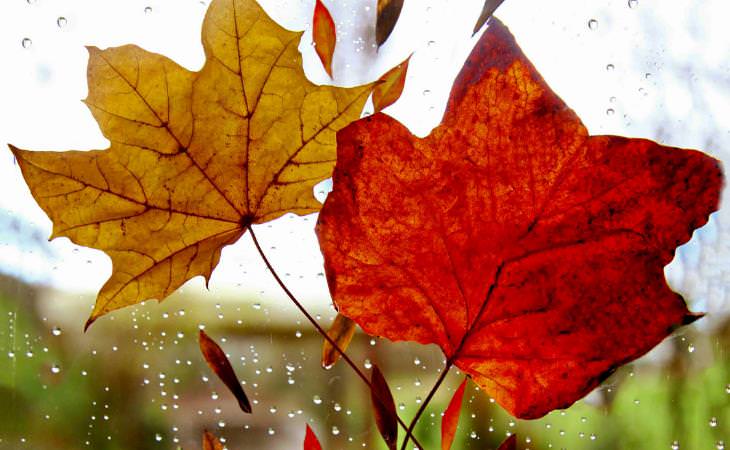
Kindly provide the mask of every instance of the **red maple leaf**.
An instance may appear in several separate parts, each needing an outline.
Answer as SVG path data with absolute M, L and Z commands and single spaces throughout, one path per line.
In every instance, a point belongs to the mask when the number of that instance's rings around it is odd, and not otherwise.
M 589 392 L 617 367 L 647 352 L 676 328 L 697 318 L 687 310 L 684 300 L 667 286 L 662 268 L 672 260 L 676 246 L 689 240 L 694 229 L 706 223 L 709 214 L 716 210 L 723 176 L 717 160 L 696 151 L 664 147 L 648 140 L 609 136 L 589 136 L 578 117 L 552 92 L 516 44 L 508 30 L 495 19 L 479 41 L 456 80 L 442 124 L 423 140 L 414 136 L 401 124 L 382 113 L 360 120 L 338 133 L 338 156 L 333 189 L 321 213 L 317 227 L 330 289 L 338 309 L 372 335 L 439 345 L 451 365 L 456 365 L 516 417 L 535 418 L 569 405 Z

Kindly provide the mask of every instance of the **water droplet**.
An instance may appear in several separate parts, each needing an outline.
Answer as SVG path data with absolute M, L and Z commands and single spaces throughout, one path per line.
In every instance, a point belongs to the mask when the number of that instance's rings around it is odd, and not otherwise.
M 319 395 L 315 395 L 313 398 L 313 403 L 317 405 L 320 405 L 322 402 L 322 400 L 320 396 Z
M 615 114 L 615 110 L 611 108 L 608 108 L 606 111 L 606 115 L 611 116 Z
M 373 363 L 371 363 L 369 359 L 366 359 L 364 365 L 366 369 L 371 369 L 373 367 Z
M 57 364 L 53 364 L 51 368 L 51 372 L 54 374 L 57 374 L 61 372 L 61 367 Z
M 340 431 L 338 427 L 336 426 L 332 426 L 331 433 L 336 436 L 340 434 Z
M 398 405 L 399 410 L 405 410 L 405 404 L 402 402 L 401 401 Z
M 414 361 L 414 365 L 419 366 L 421 364 L 421 360 L 417 357 L 415 357 L 413 363 Z
M 590 440 L 595 441 L 597 439 L 597 435 L 593 434 L 592 433 L 589 437 Z
M 695 350 L 695 346 L 693 344 L 689 344 L 687 349 L 689 353 L 693 353 Z
M 671 450 L 679 450 L 680 448 L 679 442 L 675 440 L 675 441 L 672 442 L 671 446 Z
M 219 397 L 218 393 L 214 391 L 211 394 L 211 399 L 213 400 L 217 400 Z
M 476 439 L 477 437 L 477 433 L 475 431 L 471 431 L 469 436 L 471 437 L 469 438 Z
M 155 439 L 157 442 L 161 442 L 163 439 L 162 435 L 158 433 L 155 434 Z
M 718 421 L 716 417 L 712 417 L 709 422 L 709 426 L 713 428 L 717 427 L 718 423 Z
M 58 17 L 56 22 L 58 27 L 60 28 L 64 28 L 67 24 L 68 21 L 67 20 L 65 17 L 61 16 L 62 17 Z
M 27 38 L 23 38 L 21 44 L 23 48 L 28 49 L 32 46 L 32 41 L 31 39 L 26 37 Z
M 628 0 L 628 7 L 632 9 L 637 7 L 638 5 L 638 0 Z
M 277 412 L 277 408 L 276 406 L 272 406 L 269 408 L 269 412 L 272 414 L 275 414 Z
M 594 30 L 597 29 L 598 25 L 598 21 L 594 19 L 590 19 L 588 22 L 588 26 L 590 30 Z
M 719 450 L 724 450 L 725 448 L 724 441 L 718 441 L 716 444 L 716 449 Z
M 615 68 L 614 64 L 609 63 L 609 64 L 606 65 L 606 70 L 610 72 L 614 70 Z
M 252 306 L 254 309 L 259 310 L 261 309 L 261 304 L 259 303 L 254 303 Z
M 61 328 L 56 326 L 52 329 L 52 333 L 54 336 L 58 336 L 62 334 L 62 332 Z
M 152 11 L 152 7 L 148 6 L 144 9 L 145 14 L 150 14 Z
M 727 384 L 725 388 L 725 390 L 726 394 L 730 394 L 730 384 Z
M 269 427 L 267 431 L 267 434 L 271 436 L 275 434 L 275 430 L 273 428 Z

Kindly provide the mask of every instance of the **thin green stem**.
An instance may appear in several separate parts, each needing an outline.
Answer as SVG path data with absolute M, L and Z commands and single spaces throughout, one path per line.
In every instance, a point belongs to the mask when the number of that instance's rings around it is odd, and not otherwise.
M 319 333 L 341 356 L 344 361 L 349 365 L 368 387 L 374 393 L 372 384 L 370 380 L 362 371 L 318 323 L 291 292 L 281 279 L 266 256 L 250 224 L 247 228 L 250 233 L 255 246 L 259 254 L 267 267 L 279 285 L 293 303 L 314 327 Z M 401 427 L 410 434 L 408 427 L 402 419 L 396 414 L 397 420 Z M 410 436 L 419 449 L 423 449 L 422 445 L 414 437 Z M 409 439 L 407 434 L 406 439 Z
M 418 448 L 423 450 L 423 448 L 417 441 L 413 434 L 413 430 L 421 416 L 424 412 L 427 406 L 445 379 L 453 363 L 450 359 L 446 364 L 439 377 L 418 410 L 407 428 L 406 434 L 400 450 L 406 450 L 410 438 L 418 447 Z

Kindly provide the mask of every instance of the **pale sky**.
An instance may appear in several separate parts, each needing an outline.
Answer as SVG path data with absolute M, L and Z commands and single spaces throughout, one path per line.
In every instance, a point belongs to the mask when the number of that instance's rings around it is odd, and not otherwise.
M 730 158 L 730 35 L 727 31 L 730 4 L 724 0 L 699 1 L 681 0 L 603 0 L 587 2 L 583 0 L 507 0 L 497 12 L 553 89 L 575 110 L 593 134 L 615 134 L 652 139 L 666 145 L 701 149 L 727 162 Z M 50 234 L 50 222 L 32 199 L 4 143 L 37 150 L 102 149 L 108 145 L 81 99 L 86 96 L 86 45 L 106 47 L 132 43 L 167 56 L 193 71 L 204 63 L 199 33 L 207 2 L 193 0 L 0 0 L 0 172 L 3 194 L 1 198 L 0 269 L 70 291 L 97 292 L 112 270 L 108 258 L 100 252 L 76 247 L 64 238 L 33 248 L 23 244 L 22 233 Z M 371 81 L 414 51 L 403 98 L 387 111 L 419 135 L 424 135 L 439 122 L 452 81 L 476 39 L 469 36 L 483 0 L 408 0 L 390 41 L 376 53 L 372 46 L 375 0 L 326 1 L 337 21 L 339 42 L 335 62 L 335 84 L 352 84 Z M 257 228 L 260 239 L 293 290 L 309 304 L 327 305 L 329 301 L 320 256 L 313 230 L 315 215 L 303 219 L 287 216 Z M 698 237 L 680 251 L 683 264 L 673 263 L 668 270 L 673 285 L 696 300 L 703 310 L 717 310 L 726 306 L 724 295 L 730 258 L 728 239 L 730 216 L 724 207 Z M 248 236 L 225 250 L 211 281 L 212 298 L 245 287 L 282 298 L 256 254 Z M 293 29 L 304 29 L 311 15 L 313 0 L 271 0 L 262 2 L 278 21 Z M 309 33 L 304 35 L 303 49 L 307 74 L 315 83 L 327 80 L 312 50 Z M 13 216 L 31 224 L 31 229 L 17 230 L 7 228 Z M 202 280 L 196 279 L 184 289 L 202 290 Z M 587 25 L 595 19 L 594 30 Z

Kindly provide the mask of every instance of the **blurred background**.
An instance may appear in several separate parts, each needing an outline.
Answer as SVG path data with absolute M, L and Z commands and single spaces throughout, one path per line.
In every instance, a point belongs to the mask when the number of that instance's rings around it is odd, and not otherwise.
M 153 301 L 114 313 L 97 321 L 86 334 L 81 331 L 97 292 L 112 270 L 104 254 L 75 246 L 63 238 L 49 243 L 50 222 L 32 200 L 9 151 L 0 150 L 0 399 L 0 449 L 197 449 L 204 428 L 224 438 L 229 449 L 300 449 L 306 422 L 316 431 L 326 449 L 382 448 L 370 414 L 368 391 L 341 362 L 328 371 L 319 367 L 321 340 L 286 299 L 260 261 L 248 236 L 226 249 L 208 289 L 196 278 L 163 303 Z M 701 149 L 727 163 L 730 159 L 730 6 L 725 1 L 655 0 L 578 1 L 507 0 L 497 13 L 554 90 L 577 112 L 592 134 L 615 134 L 652 139 L 666 145 Z M 679 252 L 666 271 L 672 287 L 684 295 L 693 311 L 705 311 L 707 317 L 679 330 L 646 356 L 620 369 L 598 389 L 572 407 L 531 422 L 513 419 L 470 384 L 454 449 L 494 449 L 510 433 L 518 433 L 521 449 L 723 449 L 730 440 L 730 301 L 727 294 L 730 263 L 730 208 L 724 207 Z M 168 56 L 194 71 L 201 67 L 200 27 L 208 1 L 191 0 L 1 0 L 0 11 L 0 147 L 6 143 L 37 150 L 96 149 L 108 145 L 81 100 L 86 96 L 86 44 L 104 47 L 133 43 Z M 402 100 L 386 111 L 423 136 L 439 122 L 452 81 L 476 39 L 470 32 L 482 6 L 479 0 L 409 0 L 389 41 L 377 52 L 374 45 L 375 0 L 324 1 L 336 19 L 339 42 L 334 67 L 336 84 L 349 85 L 371 81 L 414 52 Z M 256 229 L 265 249 L 288 285 L 325 327 L 334 316 L 313 231 L 316 215 L 301 218 L 289 215 Z M 390 382 L 401 416 L 410 419 L 443 367 L 443 356 L 433 347 L 391 343 L 358 333 L 349 351 L 366 372 L 376 361 Z M 229 393 L 208 369 L 197 350 L 197 330 L 202 327 L 224 347 L 253 402 L 254 415 L 243 415 Z M 462 378 L 454 371 L 423 417 L 416 434 L 428 449 L 439 447 L 440 415 Z M 293 29 L 307 29 L 313 5 L 311 0 L 262 0 L 272 17 Z M 308 76 L 315 82 L 329 82 L 314 55 L 308 30 L 301 44 Z M 325 181 L 315 189 L 322 199 L 330 187 Z

